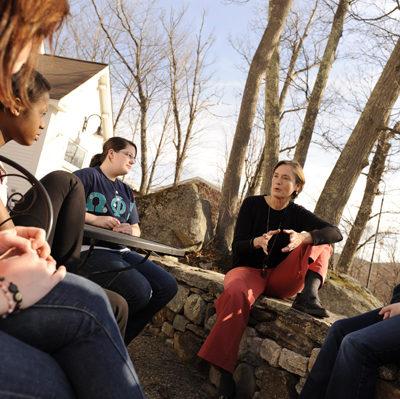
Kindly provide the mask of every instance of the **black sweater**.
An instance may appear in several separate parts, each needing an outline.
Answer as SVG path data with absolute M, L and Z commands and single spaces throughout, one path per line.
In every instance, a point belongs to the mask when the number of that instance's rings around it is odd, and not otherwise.
M 232 267 L 243 266 L 262 268 L 265 262 L 267 267 L 271 268 L 275 267 L 280 263 L 288 256 L 289 252 L 282 252 L 281 249 L 287 246 L 289 242 L 289 235 L 282 232 L 272 237 L 268 244 L 268 258 L 261 248 L 254 248 L 251 240 L 271 230 L 282 229 L 289 229 L 299 232 L 305 231 L 310 233 L 313 241 L 313 245 L 318 245 L 338 242 L 342 240 L 342 236 L 338 228 L 321 219 L 303 207 L 292 202 L 285 208 L 281 210 L 275 210 L 268 205 L 264 197 L 264 195 L 248 197 L 244 200 L 240 209 L 236 224 L 234 237 L 232 245 L 233 254 Z M 269 222 L 267 227 L 268 215 L 269 211 Z

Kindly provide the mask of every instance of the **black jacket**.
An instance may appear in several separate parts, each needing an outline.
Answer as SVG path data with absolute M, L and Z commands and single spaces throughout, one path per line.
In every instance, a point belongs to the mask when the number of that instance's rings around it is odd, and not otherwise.
M 243 266 L 262 268 L 266 260 L 266 256 L 264 252 L 261 248 L 255 249 L 252 244 L 252 240 L 256 237 L 260 236 L 268 231 L 278 229 L 291 229 L 297 232 L 307 231 L 311 234 L 313 241 L 313 245 L 317 245 L 334 243 L 342 240 L 342 236 L 338 228 L 321 219 L 303 207 L 292 202 L 285 208 L 281 210 L 275 210 L 269 207 L 263 195 L 247 197 L 243 202 L 237 219 L 232 247 L 233 254 L 232 267 Z M 271 268 L 276 266 L 280 263 L 288 256 L 288 252 L 283 252 L 280 250 L 289 244 L 289 235 L 281 232 L 277 235 L 272 237 L 269 242 L 268 249 L 269 254 L 267 267 Z

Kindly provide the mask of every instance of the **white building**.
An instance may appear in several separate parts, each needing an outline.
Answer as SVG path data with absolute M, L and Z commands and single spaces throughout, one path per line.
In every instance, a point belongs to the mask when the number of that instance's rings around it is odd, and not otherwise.
M 14 142 L 10 142 L 0 149 L 1 154 L 15 161 L 39 178 L 54 170 L 63 170 L 72 171 L 88 166 L 92 155 L 101 152 L 103 141 L 113 136 L 112 112 L 109 67 L 103 64 L 47 55 L 40 55 L 38 69 L 51 84 L 50 102 L 49 111 L 47 115 L 47 128 L 42 132 L 39 140 L 30 147 L 24 147 Z M 10 177 L 8 181 L 9 191 L 14 192 L 24 192 L 26 185 L 24 181 Z

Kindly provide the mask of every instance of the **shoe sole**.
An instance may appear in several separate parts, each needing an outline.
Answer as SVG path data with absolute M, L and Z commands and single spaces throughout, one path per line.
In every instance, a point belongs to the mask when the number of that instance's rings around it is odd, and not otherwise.
M 321 319 L 330 317 L 329 316 L 325 309 L 322 311 L 318 313 L 318 311 L 315 312 L 307 310 L 300 305 L 301 306 L 292 304 L 292 309 L 296 310 L 302 313 L 305 313 L 312 316 Z

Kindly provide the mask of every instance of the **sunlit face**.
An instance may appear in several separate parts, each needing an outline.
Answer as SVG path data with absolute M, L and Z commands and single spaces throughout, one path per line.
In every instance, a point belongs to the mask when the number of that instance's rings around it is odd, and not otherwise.
M 282 200 L 290 200 L 293 193 L 294 192 L 299 190 L 300 186 L 296 181 L 296 178 L 294 174 L 291 166 L 283 164 L 276 169 L 273 174 L 271 186 L 271 195 Z
M 16 61 L 15 61 L 12 72 L 13 74 L 18 72 L 26 62 L 28 59 L 32 50 L 32 41 L 29 41 L 24 47 L 19 54 Z
M 32 103 L 29 108 L 21 108 L 20 110 L 6 111 L 3 119 L 4 123 L 1 129 L 4 137 L 6 141 L 13 140 L 22 145 L 31 145 L 39 139 L 41 132 L 45 127 L 45 116 L 48 110 L 49 97 L 49 93 L 44 93 L 36 102 Z
M 118 175 L 126 175 L 131 169 L 136 160 L 136 151 L 134 147 L 130 145 L 119 151 L 113 151 L 112 163 Z

